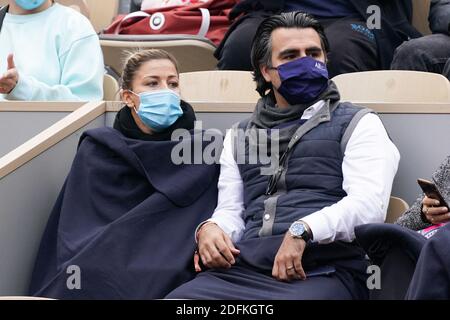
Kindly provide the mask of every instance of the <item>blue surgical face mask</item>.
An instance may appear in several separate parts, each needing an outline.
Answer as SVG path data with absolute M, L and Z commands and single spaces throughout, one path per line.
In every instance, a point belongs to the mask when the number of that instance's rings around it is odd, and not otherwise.
M 33 10 L 41 6 L 46 0 L 15 0 L 16 4 L 25 10 Z
M 328 86 L 329 75 L 325 64 L 322 62 L 310 57 L 304 57 L 289 62 L 277 67 L 281 82 L 281 86 L 277 90 L 291 105 L 304 104 L 315 101 Z
M 140 105 L 138 110 L 135 110 L 141 120 L 150 128 L 157 132 L 163 131 L 176 122 L 183 113 L 181 106 L 180 96 L 171 90 L 151 91 L 137 94 L 130 90 L 134 94 L 140 97 Z

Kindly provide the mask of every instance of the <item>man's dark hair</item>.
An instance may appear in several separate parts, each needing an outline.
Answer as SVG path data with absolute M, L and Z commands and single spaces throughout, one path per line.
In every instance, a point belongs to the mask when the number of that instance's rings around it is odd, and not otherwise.
M 254 71 L 253 75 L 254 79 L 257 84 L 257 90 L 260 95 L 264 96 L 267 90 L 272 88 L 271 84 L 266 82 L 260 70 L 260 65 L 272 66 L 272 32 L 279 28 L 312 28 L 319 34 L 321 41 L 322 49 L 325 55 L 327 55 L 329 51 L 329 43 L 324 31 L 324 29 L 320 22 L 310 15 L 302 12 L 288 12 L 266 18 L 260 25 L 253 40 L 251 54 L 251 60 Z

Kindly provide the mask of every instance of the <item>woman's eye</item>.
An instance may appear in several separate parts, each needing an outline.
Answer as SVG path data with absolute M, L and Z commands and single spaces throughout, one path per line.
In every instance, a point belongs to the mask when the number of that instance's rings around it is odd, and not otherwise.
M 179 85 L 178 82 L 173 82 L 175 83 L 169 83 L 169 86 L 173 88 L 178 88 Z
M 158 82 L 154 81 L 150 82 L 145 85 L 152 87 L 154 87 L 158 86 Z

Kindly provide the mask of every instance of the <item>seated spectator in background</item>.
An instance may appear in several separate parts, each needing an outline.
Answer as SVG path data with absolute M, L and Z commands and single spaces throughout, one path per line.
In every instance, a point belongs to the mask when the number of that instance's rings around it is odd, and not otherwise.
M 9 0 L 9 7 L 0 32 L 0 100 L 47 101 L 94 101 L 103 99 L 103 80 L 104 70 L 103 57 L 98 38 L 89 20 L 78 12 L 70 8 L 56 3 L 50 0 Z
M 438 73 L 445 75 L 450 81 L 450 0 L 432 0 L 431 3 L 429 19 L 430 24 L 430 28 L 434 35 L 428 35 L 420 38 L 407 41 L 397 48 L 394 57 L 391 68 L 395 70 L 411 70 Z
M 344 73 L 383 69 L 390 69 L 392 58 L 395 48 L 408 39 L 419 37 L 420 33 L 411 25 L 412 5 L 410 0 L 387 1 L 379 0 L 279 0 L 243 0 L 231 11 L 230 18 L 236 20 L 214 55 L 219 59 L 218 68 L 225 70 L 251 70 L 250 55 L 251 41 L 260 22 L 266 17 L 274 13 L 296 11 L 306 12 L 314 15 L 325 27 L 325 31 L 330 42 L 330 53 L 328 66 L 331 77 Z M 370 15 L 367 11 L 368 7 L 376 4 L 381 10 L 381 25 L 379 29 L 369 30 L 366 21 Z
M 361 224 L 384 221 L 394 176 L 398 168 L 399 154 L 378 117 L 366 109 L 342 102 L 335 84 L 329 80 L 325 64 L 329 45 L 322 26 L 311 16 L 297 11 L 273 16 L 264 20 L 258 29 L 252 47 L 252 61 L 257 89 L 261 97 L 251 118 L 235 126 L 246 133 L 241 139 L 233 140 L 233 131 L 227 133 L 220 161 L 219 196 L 218 205 L 211 219 L 200 225 L 196 233 L 198 240 L 198 254 L 194 258 L 197 271 L 206 270 L 167 296 L 170 299 L 362 299 L 367 298 L 366 273 L 367 266 L 362 249 L 354 243 L 354 227 Z M 278 132 L 279 150 L 270 156 L 281 161 L 269 176 L 263 174 L 264 166 L 260 160 L 253 164 L 241 160 L 253 158 L 249 150 L 257 149 L 251 138 L 253 130 L 270 133 Z M 235 144 L 241 140 L 245 145 Z
M 449 208 L 443 207 L 438 200 L 429 198 L 422 194 L 416 201 L 396 222 L 396 224 L 400 225 L 413 230 L 422 230 L 430 227 L 434 225 L 437 226 L 450 221 L 450 217 Z M 448 157 L 441 165 L 439 169 L 433 174 L 433 180 L 444 198 L 448 199 L 450 202 L 450 157 Z
M 192 254 L 195 249 L 194 232 L 197 225 L 211 215 L 217 203 L 217 183 L 219 166 L 202 164 L 194 165 L 173 163 L 172 150 L 179 141 L 171 141 L 171 135 L 176 130 L 190 130 L 194 128 L 195 115 L 191 106 L 179 98 L 180 93 L 177 62 L 171 55 L 161 50 L 149 50 L 133 54 L 126 62 L 122 81 L 122 99 L 126 106 L 117 113 L 113 128 L 101 128 L 85 131 L 80 140 L 78 150 L 71 169 L 51 215 L 42 240 L 34 271 L 30 290 L 32 295 L 64 299 L 161 299 L 171 290 L 194 277 L 195 271 L 192 265 Z M 80 290 L 67 289 L 67 268 L 70 264 L 80 267 L 82 284 Z M 185 143 L 192 143 L 198 134 L 186 131 L 193 138 Z
M 431 199 L 421 194 L 414 204 L 396 221 L 395 225 L 386 224 L 382 225 L 377 224 L 361 226 L 356 228 L 357 240 L 366 250 L 373 263 L 381 267 L 381 290 L 373 290 L 371 298 L 376 299 L 450 299 L 450 256 L 448 252 L 448 245 L 450 237 L 450 218 L 449 209 L 435 199 Z M 450 157 L 448 157 L 433 175 L 433 180 L 446 201 L 450 202 Z
M 431 199 L 425 196 L 421 196 L 414 204 L 396 223 L 414 230 L 422 230 L 421 233 L 431 239 L 426 242 L 421 250 L 406 296 L 407 299 L 424 299 L 428 300 L 441 299 L 450 300 L 450 256 L 448 248 L 450 241 L 450 217 L 449 208 L 446 207 L 436 199 Z M 450 203 L 450 156 L 441 165 L 439 169 L 433 175 L 433 180 L 447 203 Z

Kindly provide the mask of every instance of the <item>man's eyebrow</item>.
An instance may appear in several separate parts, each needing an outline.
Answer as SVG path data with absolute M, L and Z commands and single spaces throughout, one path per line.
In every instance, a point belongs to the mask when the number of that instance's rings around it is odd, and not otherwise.
M 318 53 L 322 52 L 322 49 L 320 47 L 312 46 L 314 47 L 307 48 L 305 51 L 306 54 L 314 53 Z
M 282 51 L 279 54 L 280 58 L 281 56 L 285 56 L 291 54 L 298 54 L 299 52 L 299 50 L 297 49 L 286 49 Z

